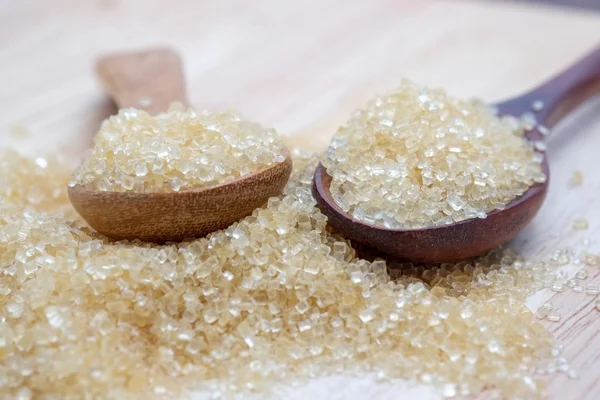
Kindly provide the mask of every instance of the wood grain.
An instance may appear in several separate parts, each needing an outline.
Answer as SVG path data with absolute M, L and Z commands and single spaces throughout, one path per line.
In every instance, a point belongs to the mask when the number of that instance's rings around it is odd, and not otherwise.
M 480 96 L 491 103 L 535 86 L 594 48 L 600 41 L 600 15 L 502 2 L 405 0 L 307 0 L 302 2 L 209 0 L 201 2 L 195 0 L 147 1 L 139 0 L 49 1 L 19 0 L 0 4 L 0 125 L 8 134 L 0 135 L 0 144 L 31 154 L 60 150 L 77 161 L 111 107 L 95 78 L 92 67 L 99 54 L 164 45 L 174 46 L 184 59 L 191 105 L 202 107 L 239 109 L 248 118 L 274 127 L 291 141 L 321 150 L 350 113 L 375 94 L 397 85 L 403 76 L 431 86 L 446 87 L 454 96 Z M 547 257 L 553 249 L 565 247 L 581 248 L 581 240 L 600 236 L 600 178 L 597 155 L 600 144 L 600 100 L 595 100 L 553 130 L 548 145 L 552 182 L 544 205 L 532 223 L 510 245 L 533 259 Z M 579 380 L 568 380 L 561 374 L 548 375 L 550 400 L 597 400 L 600 396 L 598 349 L 600 342 L 598 315 L 591 312 L 588 297 L 568 291 L 555 295 L 547 289 L 531 297 L 528 304 L 533 310 L 549 299 L 564 312 L 561 323 L 542 322 L 565 343 L 565 355 L 579 372 Z M 375 382 L 372 378 L 336 376 L 318 378 L 298 387 L 284 388 L 273 398 L 299 399 L 440 399 L 425 386 Z M 571 189 L 567 183 L 575 169 L 584 172 L 584 186 Z M 574 218 L 585 218 L 591 223 L 588 231 L 573 231 Z M 564 268 L 572 275 L 582 266 L 571 265 Z M 594 239 L 590 249 L 600 253 L 600 243 Z M 198 392 L 196 399 L 210 399 L 210 393 Z
M 177 192 L 159 193 L 107 192 L 95 190 L 79 185 L 68 189 L 69 197 L 74 208 L 89 224 L 99 232 L 114 239 L 140 239 L 146 241 L 161 243 L 205 236 L 209 233 L 226 227 L 250 214 L 257 208 L 263 206 L 270 197 L 280 195 L 288 180 L 292 170 L 292 160 L 286 148 L 283 153 L 285 160 L 258 172 L 238 179 L 229 183 L 202 189 Z
M 180 57 L 169 48 L 164 48 L 122 53 L 104 56 L 97 61 L 96 71 L 101 83 L 120 108 L 133 107 L 155 114 L 166 111 L 171 103 L 180 101 L 185 107 L 189 105 L 185 88 L 184 75 L 182 69 Z

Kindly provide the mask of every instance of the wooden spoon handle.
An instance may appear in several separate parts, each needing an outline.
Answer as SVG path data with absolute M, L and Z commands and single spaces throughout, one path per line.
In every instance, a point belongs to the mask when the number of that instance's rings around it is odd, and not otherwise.
M 571 67 L 531 91 L 516 98 L 508 100 L 497 105 L 500 115 L 509 115 L 520 116 L 525 112 L 533 112 L 532 106 L 535 101 L 542 101 L 543 109 L 535 113 L 537 122 L 550 127 L 554 125 L 571 111 L 592 96 L 600 91 L 600 48 L 597 48 Z
M 96 70 L 102 84 L 120 108 L 133 107 L 146 110 L 151 114 L 155 114 L 166 111 L 172 102 L 180 102 L 187 106 L 188 104 L 181 61 L 178 55 L 170 49 L 154 49 L 148 51 L 116 54 L 103 57 L 98 60 Z

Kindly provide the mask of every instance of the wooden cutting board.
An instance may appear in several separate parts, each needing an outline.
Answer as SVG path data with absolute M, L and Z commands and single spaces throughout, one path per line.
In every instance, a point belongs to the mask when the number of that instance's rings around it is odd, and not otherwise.
M 219 1 L 172 0 L 167 2 L 138 0 L 52 1 L 0 0 L 0 147 L 12 146 L 27 154 L 59 150 L 75 160 L 91 143 L 91 139 L 101 120 L 115 111 L 95 81 L 92 68 L 95 57 L 100 53 L 165 44 L 178 48 L 184 60 L 193 104 L 199 107 L 236 108 L 248 117 L 274 127 L 295 143 L 321 150 L 338 125 L 355 109 L 377 92 L 396 86 L 403 76 L 431 86 L 439 86 L 458 96 L 479 96 L 492 102 L 534 86 L 600 43 L 600 13 L 501 2 L 398 0 Z M 513 245 L 530 257 L 546 257 L 552 249 L 575 246 L 586 238 L 593 238 L 592 248 L 600 253 L 600 169 L 596 155 L 600 145 L 600 98 L 596 99 L 554 131 L 549 143 L 552 177 L 550 192 L 541 213 Z M 559 323 L 543 322 L 565 345 L 565 353 L 581 377 L 572 381 L 559 374 L 548 376 L 550 399 L 600 399 L 600 312 L 593 310 L 593 297 L 566 291 L 557 295 L 543 290 L 528 302 L 533 310 L 549 297 L 564 316 Z M 428 389 L 340 376 L 313 380 L 303 387 L 286 389 L 279 398 L 378 399 L 415 399 L 440 398 Z M 568 189 L 567 181 L 576 169 L 584 172 L 584 186 Z M 575 218 L 587 218 L 591 229 L 576 232 L 571 227 Z M 590 270 L 589 282 L 600 284 L 600 269 Z M 569 265 L 567 270 L 573 274 L 578 267 Z M 197 399 L 207 398 L 207 393 L 197 393 Z

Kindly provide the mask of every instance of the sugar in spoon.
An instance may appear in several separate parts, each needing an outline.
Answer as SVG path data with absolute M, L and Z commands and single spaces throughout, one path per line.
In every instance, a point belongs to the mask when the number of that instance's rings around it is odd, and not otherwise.
M 503 244 L 514 238 L 533 218 L 541 207 L 547 192 L 549 181 L 549 170 L 547 157 L 543 148 L 543 142 L 548 130 L 571 111 L 600 90 L 600 47 L 569 68 L 535 89 L 518 97 L 497 104 L 498 115 L 508 115 L 520 117 L 525 113 L 534 113 L 537 125 L 526 133 L 526 139 L 539 143 L 538 150 L 543 154 L 542 169 L 547 177 L 546 182 L 533 185 L 522 195 L 511 202 L 504 209 L 491 211 L 486 218 L 469 219 L 448 225 L 409 230 L 391 229 L 366 223 L 356 219 L 341 209 L 334 200 L 330 191 L 331 177 L 320 163 L 315 172 L 313 183 L 313 192 L 320 210 L 326 215 L 331 226 L 352 240 L 399 259 L 420 262 L 451 262 L 473 257 Z
M 224 228 L 250 214 L 258 207 L 262 206 L 271 197 L 280 195 L 291 173 L 292 161 L 288 150 L 283 147 L 282 154 L 286 159 L 260 171 L 217 186 L 177 192 L 157 193 L 116 192 L 97 190 L 85 185 L 77 185 L 68 188 L 68 195 L 73 206 L 88 224 L 99 232 L 114 239 L 138 239 L 155 242 L 178 241 L 187 238 L 204 236 L 213 231 Z M 188 105 L 180 58 L 170 49 L 158 49 L 136 53 L 123 53 L 101 58 L 97 65 L 97 71 L 102 83 L 119 107 L 134 107 L 155 114 L 166 111 L 173 101 Z

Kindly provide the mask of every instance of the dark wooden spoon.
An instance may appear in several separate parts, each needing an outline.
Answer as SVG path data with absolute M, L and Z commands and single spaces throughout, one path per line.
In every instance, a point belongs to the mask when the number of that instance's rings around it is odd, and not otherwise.
M 282 154 L 285 160 L 260 171 L 225 184 L 195 190 L 161 193 L 145 193 L 100 191 L 84 185 L 77 185 L 68 188 L 68 195 L 73 206 L 89 225 L 101 233 L 114 239 L 138 239 L 155 242 L 178 241 L 187 238 L 204 236 L 213 231 L 224 228 L 250 214 L 258 207 L 262 206 L 271 197 L 280 195 L 291 174 L 292 160 L 287 148 L 282 148 Z M 119 54 L 103 58 L 98 62 L 97 71 L 102 83 L 120 107 L 135 107 L 153 113 L 165 112 L 171 103 L 175 101 L 188 105 L 180 59 L 175 53 L 168 49 L 159 49 L 144 52 Z
M 549 182 L 549 171 L 547 158 L 544 153 L 542 168 L 548 179 L 545 183 L 533 185 L 524 194 L 507 205 L 505 209 L 490 212 L 485 219 L 471 219 L 444 226 L 410 230 L 402 230 L 390 229 L 361 222 L 342 210 L 334 201 L 330 192 L 331 177 L 320 163 L 315 172 L 313 184 L 313 192 L 320 210 L 326 215 L 331 226 L 351 239 L 357 242 L 400 259 L 421 262 L 447 262 L 456 261 L 476 256 L 501 245 L 512 239 L 529 223 L 539 210 L 546 195 Z M 594 94 L 600 91 L 600 47 L 562 73 L 532 91 L 513 99 L 498 104 L 499 115 L 510 115 L 519 117 L 528 112 L 534 113 L 538 126 L 525 134 L 529 140 L 542 141 L 548 128 L 552 127 L 563 117 Z M 542 104 L 544 108 L 535 107 Z

